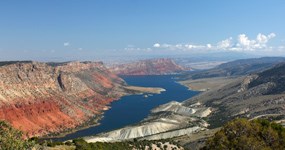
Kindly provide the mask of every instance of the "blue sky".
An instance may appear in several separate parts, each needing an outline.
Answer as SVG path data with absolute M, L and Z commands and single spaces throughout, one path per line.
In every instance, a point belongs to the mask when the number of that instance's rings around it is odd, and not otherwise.
M 284 17 L 285 11 L 285 0 L 241 0 L 237 1 L 221 0 L 124 0 L 48 0 L 44 1 L 32 0 L 4 0 L 0 2 L 0 44 L 1 60 L 42 60 L 46 61 L 61 60 L 86 60 L 99 59 L 114 56 L 173 55 L 192 55 L 213 52 L 230 52 L 247 53 L 259 55 L 282 55 L 285 51 L 285 21 Z

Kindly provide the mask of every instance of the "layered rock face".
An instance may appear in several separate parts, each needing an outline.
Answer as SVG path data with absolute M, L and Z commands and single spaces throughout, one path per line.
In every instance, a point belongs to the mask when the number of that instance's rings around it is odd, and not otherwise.
M 107 104 L 126 94 L 123 87 L 125 84 L 123 80 L 110 72 L 101 62 L 74 62 L 52 66 L 45 63 L 33 62 L 28 62 L 24 63 L 16 63 L 0 66 L 0 120 L 5 120 L 9 122 L 15 127 L 25 132 L 29 136 L 39 136 L 62 131 L 70 128 L 74 128 L 92 119 L 95 119 L 99 117 L 103 110 L 109 109 L 108 108 Z
M 112 72 L 116 73 L 114 74 L 125 75 L 158 75 L 173 74 L 181 72 L 186 70 L 186 69 L 176 64 L 173 60 L 169 59 L 161 58 L 163 59 L 156 59 L 142 60 L 137 62 L 125 64 L 114 66 L 110 68 Z

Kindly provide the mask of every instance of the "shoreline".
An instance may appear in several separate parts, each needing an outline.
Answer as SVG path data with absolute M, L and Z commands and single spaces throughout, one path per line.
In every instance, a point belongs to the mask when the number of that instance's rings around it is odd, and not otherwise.
M 106 105 L 107 109 L 103 109 L 101 113 L 100 114 L 99 113 L 97 118 L 90 118 L 90 120 L 85 122 L 77 127 L 64 130 L 57 133 L 51 133 L 43 136 L 39 136 L 39 139 L 44 141 L 45 140 L 54 140 L 58 139 L 63 138 L 68 135 L 76 132 L 82 130 L 92 127 L 98 126 L 102 123 L 99 122 L 104 118 L 105 111 L 109 111 L 107 110 L 111 109 L 111 104 L 115 101 L 117 101 L 121 99 L 122 97 L 127 96 L 134 95 L 153 94 L 162 94 L 160 93 L 166 91 L 165 89 L 156 87 L 149 87 L 131 86 L 124 86 L 123 88 L 131 91 L 130 93 L 126 93 L 120 97 L 118 98 L 114 98 L 114 99 L 110 104 Z M 66 141 L 68 141 L 67 139 Z
M 94 127 L 100 125 L 100 122 L 99 121 L 104 118 L 104 111 L 108 111 L 106 110 L 104 110 L 102 114 L 97 118 L 95 119 L 91 119 L 90 121 L 84 122 L 88 125 L 79 125 L 79 126 L 74 128 L 68 129 L 65 131 L 64 131 L 57 133 L 53 133 L 43 136 L 39 137 L 40 140 L 51 140 L 56 139 L 63 138 L 69 134 L 75 133 L 75 132 L 86 129 L 92 127 Z M 91 124 L 91 122 L 94 122 L 95 124 Z M 56 134 L 57 135 L 52 135 L 52 134 Z M 95 122 L 96 120 L 96 123 Z
M 130 90 L 136 92 L 138 92 L 133 95 L 137 94 L 145 94 L 149 93 L 154 94 L 161 94 L 161 92 L 165 92 L 166 90 L 162 88 L 158 87 L 148 87 L 132 86 L 125 86 L 124 88 L 128 90 Z M 132 95 L 134 94 L 130 94 Z

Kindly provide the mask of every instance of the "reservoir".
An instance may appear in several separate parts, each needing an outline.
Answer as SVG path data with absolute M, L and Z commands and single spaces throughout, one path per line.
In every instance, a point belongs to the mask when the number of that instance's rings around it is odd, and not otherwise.
M 103 119 L 99 121 L 101 125 L 91 127 L 77 131 L 60 138 L 53 138 L 53 140 L 58 141 L 63 141 L 81 137 L 94 135 L 103 132 L 105 132 L 120 128 L 129 125 L 137 123 L 147 117 L 150 112 L 150 110 L 162 104 L 172 101 L 176 101 L 180 102 L 190 98 L 194 96 L 200 92 L 188 90 L 188 88 L 176 82 L 175 77 L 176 79 L 177 75 L 160 75 L 158 76 L 120 76 L 130 85 L 148 87 L 158 87 L 163 88 L 166 90 L 160 94 L 148 94 L 148 96 L 142 95 L 135 95 L 125 96 L 116 101 L 111 104 L 111 109 L 107 110 L 104 114 Z

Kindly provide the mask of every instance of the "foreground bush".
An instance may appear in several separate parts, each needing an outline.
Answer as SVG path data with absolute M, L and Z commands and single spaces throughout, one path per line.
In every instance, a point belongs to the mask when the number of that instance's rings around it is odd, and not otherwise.
M 220 131 L 219 131 L 212 137 L 206 142 L 206 146 L 202 149 L 207 150 L 216 150 L 231 149 L 254 150 L 285 150 L 285 128 L 278 124 L 264 120 L 257 120 L 249 121 L 246 119 L 236 119 L 231 121 L 224 125 Z
M 13 128 L 10 124 L 4 121 L 0 121 L 0 150 L 25 150 L 29 149 L 34 146 L 34 141 L 25 140 L 24 141 L 22 132 L 18 130 Z

